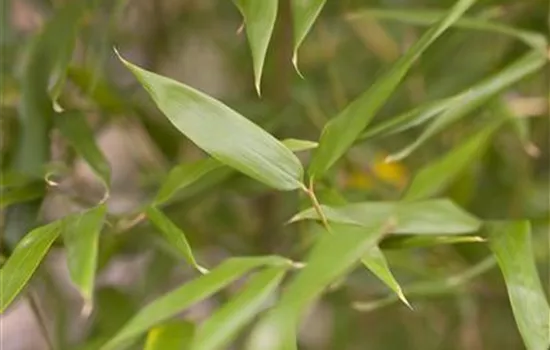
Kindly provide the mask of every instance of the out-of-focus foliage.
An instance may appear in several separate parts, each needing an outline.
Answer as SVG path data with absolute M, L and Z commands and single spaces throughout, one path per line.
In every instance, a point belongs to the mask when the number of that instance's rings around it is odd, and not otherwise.
M 548 295 L 550 247 L 550 149 L 547 26 L 548 7 L 543 0 L 347 1 L 317 0 L 229 1 L 207 0 L 68 1 L 18 0 L 3 3 L 1 34 L 0 223 L 1 233 L 0 307 L 3 325 L 18 325 L 27 309 L 38 325 L 33 334 L 4 333 L 1 346 L 10 349 L 16 342 L 36 340 L 43 349 L 513 349 L 546 350 L 550 344 Z

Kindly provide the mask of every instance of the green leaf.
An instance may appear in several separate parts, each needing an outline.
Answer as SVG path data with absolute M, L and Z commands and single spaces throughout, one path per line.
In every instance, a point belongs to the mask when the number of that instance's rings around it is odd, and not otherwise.
M 255 80 L 255 88 L 259 96 L 261 94 L 260 89 L 262 73 L 263 68 L 268 46 L 271 38 L 277 16 L 278 0 L 265 0 L 261 1 L 251 0 L 236 0 L 235 2 L 244 19 L 245 26 L 248 39 L 252 54 Z
M 105 203 L 94 208 L 83 212 L 70 215 L 63 219 L 64 222 L 62 235 L 67 252 L 67 263 L 70 277 L 78 289 L 85 301 L 84 312 L 87 314 L 91 311 L 93 298 L 94 285 L 97 267 L 99 236 L 104 223 L 105 215 L 107 209 Z
M 178 320 L 174 321 L 169 321 L 151 329 L 148 334 L 145 345 L 144 350 L 177 350 L 188 349 L 193 338 L 195 330 L 195 325 L 187 321 Z
M 150 205 L 146 210 L 147 217 L 159 230 L 170 244 L 179 251 L 186 261 L 195 268 L 202 273 L 208 272 L 207 270 L 198 264 L 195 259 L 191 248 L 183 232 L 160 210 Z
M 470 113 L 482 105 L 491 97 L 501 91 L 503 88 L 515 83 L 542 68 L 546 63 L 546 57 L 536 51 L 532 51 L 510 65 L 493 77 L 488 79 L 483 83 L 479 84 L 479 88 L 465 91 L 460 98 L 453 99 L 445 111 L 431 123 L 415 141 L 401 150 L 387 157 L 388 162 L 401 160 L 405 158 L 409 155 L 430 138 L 451 124 L 457 121 Z
M 0 192 L 0 209 L 3 209 L 9 206 L 17 203 L 26 202 L 34 199 L 43 197 L 45 194 L 45 187 L 43 181 L 38 182 L 33 182 L 22 186 L 13 188 L 6 190 L 2 189 Z
M 326 1 L 327 0 L 290 0 L 293 23 L 293 30 L 294 44 L 292 61 L 297 71 L 298 71 L 298 49 L 313 25 L 316 19 L 319 15 Z
M 303 168 L 295 155 L 279 141 L 258 126 L 220 102 L 192 88 L 162 76 L 144 70 L 126 61 L 119 56 L 121 60 L 134 74 L 148 92 L 158 106 L 179 131 L 183 133 L 199 147 L 221 162 L 240 171 L 249 176 L 272 187 L 282 190 L 292 190 L 302 187 L 301 181 L 303 174 Z
M 387 237 L 381 242 L 380 247 L 385 250 L 388 249 L 406 249 L 422 247 L 426 247 L 449 244 L 470 243 L 477 243 L 486 241 L 482 237 L 478 236 L 463 235 L 455 236 L 425 236 L 401 235 L 399 236 L 391 236 Z
M 50 247 L 60 234 L 62 221 L 56 221 L 46 225 L 35 229 L 28 233 L 17 245 L 9 258 L 0 270 L 0 279 L 2 282 L 2 293 L 0 293 L 0 314 L 4 312 L 26 285 L 45 256 Z
M 383 282 L 393 291 L 394 291 L 400 300 L 404 303 L 410 308 L 411 307 L 402 290 L 399 284 L 393 275 L 390 269 L 386 259 L 383 253 L 377 245 L 375 245 L 362 257 L 361 261 L 365 266 L 369 270 Z
M 119 350 L 125 348 L 132 340 L 145 332 L 152 327 L 178 314 L 194 304 L 210 296 L 253 269 L 267 265 L 281 266 L 291 263 L 286 259 L 275 256 L 268 256 L 264 257 L 252 257 L 232 258 L 225 261 L 207 274 L 201 276 L 166 294 L 155 300 L 141 310 L 105 345 L 100 349 L 105 350 Z
M 234 338 L 241 329 L 245 326 L 263 309 L 284 276 L 288 266 L 281 266 L 268 268 L 251 277 L 246 286 L 239 292 L 237 296 L 230 300 L 219 310 L 212 315 L 205 322 L 199 329 L 193 342 L 192 350 L 212 350 L 225 348 Z
M 521 41 L 535 49 L 543 51 L 546 46 L 546 40 L 542 34 L 519 29 L 496 22 L 489 21 L 485 19 L 472 17 L 461 17 L 453 26 L 459 28 L 490 32 L 506 35 Z M 381 19 L 393 20 L 409 24 L 423 26 L 428 26 L 432 25 L 444 15 L 444 11 L 432 10 L 411 10 L 367 9 L 348 15 L 346 19 L 353 20 L 360 20 L 363 18 L 375 17 Z
M 329 222 L 358 225 L 365 227 L 370 227 L 378 221 L 394 217 L 395 224 L 389 231 L 393 233 L 404 234 L 408 233 L 423 234 L 460 234 L 478 231 L 481 222 L 446 198 L 413 202 L 363 202 L 334 207 L 320 205 Z M 291 220 L 292 222 L 305 219 L 320 220 L 319 216 L 313 208 L 309 208 L 295 215 Z
M 451 26 L 456 22 L 465 11 L 473 4 L 476 0 L 459 0 L 441 21 L 430 28 L 398 61 L 365 92 L 344 109 L 339 115 L 329 121 L 323 130 L 318 147 L 314 153 L 309 169 L 309 173 L 311 177 L 319 178 L 338 160 L 355 141 L 399 84 L 413 64 L 428 47 Z
M 314 300 L 322 293 L 324 289 L 351 269 L 377 242 L 386 231 L 383 220 L 379 220 L 369 228 L 347 225 L 331 225 L 334 233 L 322 235 L 314 246 L 305 266 L 286 287 L 277 306 L 260 321 L 253 331 L 249 340 L 248 349 L 276 350 L 288 348 L 288 344 L 295 343 L 294 331 L 297 327 L 301 317 Z
M 487 226 L 489 246 L 496 257 L 499 266 L 503 274 L 515 319 L 520 333 L 528 350 L 547 350 L 550 344 L 550 326 L 549 322 L 550 308 L 546 299 L 536 268 L 531 239 L 531 224 L 526 221 L 517 221 L 515 222 L 491 222 Z
M 289 138 L 281 141 L 284 145 L 292 151 L 295 152 L 303 151 L 316 148 L 318 145 L 318 143 L 313 141 Z
M 501 123 L 493 123 L 479 131 L 461 144 L 439 159 L 432 162 L 424 167 L 415 175 L 404 196 L 405 200 L 416 200 L 434 196 L 439 194 L 447 188 L 466 169 L 468 165 L 477 160 L 484 152 L 487 148 L 493 134 Z
M 87 122 L 85 117 L 82 113 L 74 111 L 60 113 L 55 119 L 56 124 L 63 136 L 67 139 L 77 152 L 90 166 L 96 174 L 103 182 L 107 189 L 110 185 L 110 167 L 106 159 L 101 151 L 96 144 L 94 134 Z
M 205 175 L 216 169 L 220 168 L 223 164 L 212 158 L 207 158 L 191 163 L 181 164 L 171 169 L 166 179 L 163 183 L 154 200 L 154 204 L 158 205 L 166 202 L 174 196 L 177 192 L 194 183 Z

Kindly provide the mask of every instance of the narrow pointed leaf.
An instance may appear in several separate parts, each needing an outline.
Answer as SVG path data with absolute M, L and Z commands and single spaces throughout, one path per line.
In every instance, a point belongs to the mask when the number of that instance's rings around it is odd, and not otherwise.
M 195 325 L 187 321 L 178 320 L 164 323 L 156 327 L 152 328 L 147 337 L 144 350 L 177 350 L 188 349 L 193 338 L 195 329 Z
M 67 251 L 67 261 L 70 277 L 84 298 L 86 311 L 91 311 L 95 278 L 96 275 L 99 239 L 100 232 L 103 226 L 106 212 L 106 205 L 103 204 L 82 213 L 73 214 L 63 219 L 63 236 L 65 247 Z
M 223 164 L 212 158 L 207 158 L 191 163 L 181 164 L 171 169 L 166 179 L 163 183 L 154 200 L 155 206 L 166 202 L 174 196 L 177 192 L 194 183 L 207 174 L 216 169 L 220 168 Z
M 205 269 L 198 264 L 195 259 L 191 248 L 185 236 L 184 232 L 177 227 L 168 217 L 158 209 L 150 205 L 146 210 L 147 217 L 157 228 L 162 234 L 167 241 L 171 245 L 177 250 L 188 263 L 201 272 L 205 272 Z
M 469 165 L 477 160 L 484 152 L 487 148 L 492 137 L 497 128 L 501 124 L 493 124 L 486 127 L 469 138 L 445 155 L 422 168 L 414 177 L 405 194 L 403 199 L 410 200 L 416 200 L 431 197 L 439 194 L 447 188 Z
M 17 203 L 26 202 L 38 198 L 45 196 L 45 189 L 43 181 L 40 182 L 35 182 L 27 184 L 22 186 L 0 191 L 0 210 Z
M 375 245 L 362 257 L 361 261 L 366 268 L 370 271 L 389 287 L 391 290 L 395 292 L 398 298 L 410 308 L 411 307 L 402 290 L 399 284 L 393 275 L 390 269 L 386 259 L 383 253 L 377 245 Z
M 251 277 L 247 284 L 239 294 L 225 304 L 206 321 L 197 332 L 191 350 L 213 350 L 226 348 L 235 337 L 239 331 L 251 321 L 262 309 L 266 307 L 266 303 L 282 280 L 288 267 L 283 266 L 267 268 Z
M 94 134 L 88 124 L 84 115 L 79 112 L 72 111 L 62 113 L 55 118 L 56 124 L 63 136 L 67 139 L 77 152 L 90 166 L 96 174 L 103 182 L 107 189 L 110 183 L 110 167 L 106 159 L 101 151 L 96 144 Z
M 277 189 L 284 190 L 293 190 L 301 187 L 303 169 L 297 157 L 279 141 L 258 126 L 220 102 L 195 89 L 175 81 L 140 68 L 123 59 L 119 56 L 121 60 L 136 77 L 147 91 L 160 109 L 177 129 L 189 138 L 199 147 L 221 162 L 236 169 L 257 180 Z
M 245 27 L 252 55 L 253 62 L 256 92 L 260 95 L 260 89 L 262 73 L 267 50 L 273 31 L 277 14 L 278 0 L 265 0 L 261 1 L 253 0 L 236 0 L 235 2 L 244 19 Z
M 252 333 L 247 349 L 278 350 L 287 349 L 289 343 L 295 342 L 294 331 L 307 308 L 315 301 L 329 285 L 350 270 L 377 242 L 386 231 L 385 220 L 380 220 L 369 228 L 347 225 L 332 225 L 333 234 L 322 235 L 314 246 L 305 266 L 292 280 L 285 289 L 277 306 L 261 320 Z
M 495 33 L 509 36 L 521 41 L 535 49 L 542 50 L 546 47 L 546 41 L 544 37 L 538 33 L 515 28 L 510 26 L 480 18 L 470 17 L 465 16 L 458 20 L 453 26 L 459 28 Z M 432 25 L 444 15 L 444 11 L 434 10 L 400 10 L 378 9 L 370 9 L 352 13 L 346 17 L 350 20 L 358 20 L 371 17 L 388 20 L 393 20 L 404 23 L 421 26 L 428 26 Z
M 100 349 L 105 350 L 118 350 L 123 349 L 133 340 L 144 333 L 152 327 L 178 314 L 194 304 L 202 300 L 207 298 L 253 269 L 267 265 L 279 266 L 289 264 L 289 260 L 276 256 L 268 256 L 264 257 L 256 257 L 232 258 L 225 261 L 210 272 L 195 279 L 153 301 L 142 309 L 106 344 Z
M 420 234 L 460 234 L 478 231 L 480 225 L 480 221 L 447 199 L 435 199 L 431 200 L 412 202 L 367 202 L 353 203 L 336 207 L 320 205 L 329 222 L 359 225 L 365 227 L 370 227 L 377 222 L 391 217 L 395 218 L 395 224 L 389 232 L 403 234 L 409 233 Z M 307 219 L 319 220 L 319 216 L 313 208 L 309 208 L 295 215 L 292 221 Z
M 295 152 L 303 151 L 316 148 L 318 145 L 318 143 L 313 141 L 297 139 L 286 139 L 281 141 L 284 145 L 292 151 Z
M 313 25 L 316 19 L 319 15 L 326 1 L 327 0 L 290 0 L 293 23 L 293 32 L 294 42 L 293 57 L 292 59 L 295 67 L 298 71 L 298 61 L 297 63 L 298 50 L 303 41 Z
M 495 222 L 487 224 L 489 246 L 496 257 L 499 267 L 503 274 L 515 319 L 527 350 L 546 350 L 550 345 L 550 308 L 540 281 L 536 267 L 531 239 L 531 227 L 529 222 L 525 221 L 515 222 Z
M 413 235 L 401 235 L 397 236 L 391 236 L 387 237 L 380 243 L 380 247 L 384 250 L 395 249 L 406 249 L 423 247 L 429 247 L 439 245 L 467 243 L 476 243 L 485 242 L 485 238 L 478 236 L 465 235 L 451 236 L 438 236 L 432 235 L 428 236 L 422 235 L 423 236 Z
M 453 99 L 451 104 L 443 113 L 433 120 L 420 136 L 412 143 L 401 150 L 389 156 L 386 161 L 400 161 L 408 156 L 429 139 L 444 129 L 448 126 L 464 117 L 485 103 L 489 98 L 502 90 L 502 88 L 510 85 L 541 69 L 546 64 L 546 57 L 542 55 L 537 51 L 532 51 L 513 63 L 498 74 L 498 79 L 488 79 L 492 84 L 482 85 L 485 89 L 468 90 L 458 99 Z
M 317 178 L 321 177 L 346 151 L 355 141 L 399 84 L 414 63 L 430 45 L 461 17 L 461 16 L 476 0 L 459 0 L 438 23 L 434 24 L 398 61 L 365 92 L 344 109 L 339 115 L 329 121 L 323 130 L 318 147 L 314 153 L 309 169 L 310 176 Z
M 43 259 L 47 253 L 50 247 L 60 234 L 62 222 L 56 221 L 47 225 L 36 228 L 23 237 L 17 245 L 9 258 L 0 270 L 1 291 L 0 296 L 0 314 L 3 313 L 27 284 Z

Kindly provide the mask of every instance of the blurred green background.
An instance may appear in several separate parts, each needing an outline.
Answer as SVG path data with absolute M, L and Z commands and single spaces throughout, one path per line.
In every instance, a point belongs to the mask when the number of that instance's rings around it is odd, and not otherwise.
M 45 312 L 51 329 L 69 349 L 84 348 L 111 334 L 144 303 L 188 279 L 193 273 L 161 239 L 148 222 L 130 222 L 140 205 L 150 200 L 172 166 L 204 157 L 203 153 L 174 129 L 112 52 L 114 46 L 131 61 L 151 71 L 182 81 L 220 100 L 279 137 L 317 140 L 324 124 L 373 83 L 381 69 L 390 66 L 426 29 L 373 16 L 350 19 L 349 15 L 368 8 L 404 10 L 447 9 L 455 2 L 447 0 L 328 1 L 300 50 L 301 79 L 291 64 L 292 32 L 288 0 L 281 0 L 274 36 L 269 47 L 260 98 L 254 90 L 252 64 L 240 13 L 230 0 L 170 0 L 98 1 L 82 17 L 66 84 L 59 98 L 63 106 L 84 111 L 113 170 L 112 193 L 109 203 L 111 221 L 129 226 L 111 225 L 102 236 L 97 310 L 89 317 L 79 316 L 79 301 L 67 279 L 61 248 L 49 255 L 42 281 Z M 512 124 L 501 128 L 486 151 L 453 185 L 446 195 L 481 219 L 532 219 L 534 245 L 542 283 L 548 291 L 550 185 L 548 95 L 548 71 L 546 67 L 443 131 L 402 162 L 386 164 L 383 158 L 416 140 L 423 127 L 359 143 L 333 170 L 321 191 L 321 201 L 329 202 L 335 188 L 350 201 L 398 199 L 416 170 L 447 151 L 473 132 L 487 116 L 502 113 L 495 101 L 504 101 L 526 136 L 522 141 Z M 299 336 L 302 349 L 423 349 L 513 350 L 523 348 L 511 311 L 502 277 L 494 265 L 484 264 L 480 272 L 449 289 L 436 282 L 410 295 L 414 312 L 396 301 L 367 312 L 351 308 L 354 301 L 376 301 L 391 293 L 374 277 L 364 270 L 354 272 L 339 289 L 328 293 L 309 315 Z M 307 223 L 285 224 L 288 219 L 307 204 L 295 193 L 277 193 L 237 173 L 224 176 L 209 176 L 184 191 L 165 210 L 186 233 L 197 257 L 211 267 L 229 256 L 275 253 L 299 259 L 310 245 L 315 227 Z M 405 82 L 377 115 L 373 125 L 425 103 L 455 94 L 499 71 L 528 51 L 525 44 L 505 35 L 454 28 L 437 41 L 417 62 Z M 3 170 L 14 159 L 21 129 L 17 119 L 21 104 L 23 71 L 31 42 L 47 21 L 69 1 L 14 0 L 2 2 L 1 55 L 1 158 Z M 387 250 L 389 263 L 405 290 L 413 283 L 463 276 L 488 255 L 488 249 L 478 243 L 407 250 Z M 69 169 L 58 179 L 60 186 L 49 190 L 40 215 L 43 222 L 58 218 L 101 197 L 102 188 L 83 161 L 79 160 L 55 132 L 51 144 L 52 163 L 69 164 Z M 481 2 L 467 13 L 547 36 L 549 21 L 548 1 L 539 0 L 494 0 Z M 3 317 L 3 349 L 40 349 L 46 346 L 23 302 Z M 192 320 L 203 320 L 214 306 L 226 299 L 228 292 L 181 315 Z M 307 162 L 308 152 L 299 155 Z

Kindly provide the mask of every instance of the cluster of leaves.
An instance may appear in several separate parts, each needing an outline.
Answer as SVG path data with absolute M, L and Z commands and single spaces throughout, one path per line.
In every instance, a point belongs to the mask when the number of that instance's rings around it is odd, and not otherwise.
M 348 203 L 343 197 L 321 204 L 316 193 L 316 185 L 322 185 L 330 170 L 354 145 L 376 137 L 393 135 L 420 125 L 427 125 L 419 137 L 401 150 L 387 157 L 387 163 L 405 159 L 432 137 L 486 103 L 517 82 L 541 70 L 546 63 L 546 41 L 540 34 L 515 29 L 479 18 L 463 16 L 476 0 L 459 0 L 447 11 L 401 11 L 371 10 L 354 13 L 348 20 L 357 21 L 366 15 L 428 27 L 421 37 L 368 88 L 325 125 L 318 142 L 295 139 L 279 140 L 262 128 L 221 102 L 191 87 L 139 67 L 116 53 L 124 65 L 130 70 L 173 126 L 207 154 L 208 158 L 174 167 L 164 180 L 154 199 L 137 213 L 137 221 L 147 219 L 200 275 L 194 279 L 150 302 L 113 334 L 93 345 L 101 349 L 122 349 L 148 333 L 145 349 L 219 349 L 231 343 L 248 324 L 261 315 L 247 339 L 247 349 L 296 349 L 296 332 L 305 313 L 321 295 L 361 264 L 390 288 L 395 294 L 377 303 L 389 303 L 399 299 L 410 307 L 407 297 L 423 289 L 435 289 L 434 285 L 402 288 L 392 273 L 384 253 L 384 249 L 475 242 L 488 245 L 493 255 L 471 269 L 468 279 L 473 277 L 496 262 L 503 274 L 519 331 L 528 349 L 543 350 L 550 344 L 549 307 L 538 276 L 531 244 L 531 228 L 528 220 L 488 221 L 475 217 L 450 200 L 438 197 L 485 151 L 494 135 L 505 125 L 519 123 L 510 113 L 502 113 L 485 122 L 450 151 L 420 169 L 399 200 Z M 12 165 L 2 176 L 2 208 L 6 208 L 6 222 L 20 210 L 35 213 L 46 190 L 43 179 L 55 186 L 49 179 L 61 170 L 49 167 L 49 133 L 55 128 L 91 167 L 105 186 L 104 197 L 88 209 L 33 229 L 24 224 L 5 232 L 6 243 L 19 232 L 26 231 L 20 241 L 15 238 L 1 271 L 0 311 L 4 312 L 24 289 L 54 242 L 61 237 L 65 246 L 70 275 L 85 301 L 85 312 L 93 309 L 100 234 L 107 222 L 106 205 L 110 189 L 110 167 L 95 142 L 93 131 L 81 111 L 64 109 L 59 97 L 66 78 L 79 22 L 94 6 L 76 1 L 56 14 L 33 44 L 22 81 L 19 152 L 13 156 Z M 279 191 L 298 191 L 309 200 L 310 207 L 296 214 L 291 221 L 319 221 L 321 232 L 302 262 L 279 256 L 232 257 L 211 268 L 200 264 L 181 229 L 163 211 L 163 207 L 184 189 L 213 174 L 220 180 L 236 171 Z M 433 43 L 452 27 L 503 34 L 523 41 L 529 48 L 526 54 L 495 74 L 455 95 L 424 105 L 373 126 L 369 124 L 399 86 L 418 59 Z M 234 3 L 242 14 L 253 60 L 254 84 L 259 95 L 263 66 L 277 16 L 278 0 L 254 1 L 239 0 Z M 176 315 L 250 273 L 245 286 L 197 327 L 187 321 L 169 321 Z M 294 29 L 293 62 L 298 71 L 298 50 L 326 2 L 322 0 L 290 1 Z M 294 152 L 312 151 L 307 172 Z M 441 282 L 440 289 L 453 288 L 462 278 Z M 376 307 L 370 302 L 354 304 L 358 310 Z M 519 136 L 526 145 L 529 137 L 517 127 Z M 121 219 L 114 224 L 119 229 L 128 223 Z M 292 277 L 280 288 L 286 275 Z

